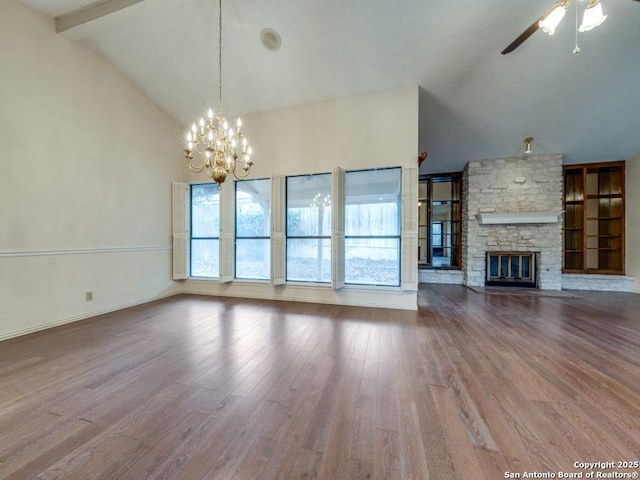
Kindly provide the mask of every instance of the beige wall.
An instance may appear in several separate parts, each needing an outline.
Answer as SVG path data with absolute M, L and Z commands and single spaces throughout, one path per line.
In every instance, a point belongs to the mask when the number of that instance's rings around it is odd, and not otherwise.
M 625 193 L 626 215 L 626 275 L 634 277 L 634 282 L 633 291 L 640 294 L 640 152 L 628 160 L 625 165 L 626 183 Z
M 347 169 L 354 169 L 396 166 L 416 166 L 418 134 L 418 86 L 394 89 L 377 93 L 308 104 L 274 111 L 259 113 L 243 117 L 243 129 L 254 151 L 255 164 L 252 170 L 251 178 L 269 177 L 273 173 L 288 175 L 329 172 L 337 166 Z M 194 174 L 186 170 L 188 182 L 204 182 L 208 178 L 203 174 Z
M 255 153 L 255 165 L 250 178 L 267 178 L 273 173 L 284 175 L 330 172 L 337 166 L 350 170 L 394 166 L 415 167 L 417 162 L 418 128 L 418 87 L 407 87 L 377 93 L 322 102 L 251 115 L 243 119 L 243 126 Z M 336 291 L 326 286 L 290 285 L 276 287 L 266 284 L 239 282 L 221 285 L 216 282 L 203 280 L 190 280 L 185 283 L 184 291 L 190 293 L 251 297 L 411 309 L 417 308 L 417 296 L 415 292 L 403 292 L 396 288 L 366 288 L 348 287 Z M 186 179 L 192 183 L 204 183 L 208 178 L 203 174 L 194 174 L 187 172 Z M 415 257 L 415 251 L 406 254 Z M 230 188 L 226 183 L 223 188 Z
M 170 279 L 170 182 L 182 178 L 181 153 L 179 149 L 180 126 L 92 50 L 82 44 L 69 42 L 55 33 L 53 20 L 34 11 L 15 0 L 1 0 L 0 5 L 0 185 L 0 339 L 175 293 L 179 288 Z M 93 291 L 93 302 L 85 302 L 86 291 Z

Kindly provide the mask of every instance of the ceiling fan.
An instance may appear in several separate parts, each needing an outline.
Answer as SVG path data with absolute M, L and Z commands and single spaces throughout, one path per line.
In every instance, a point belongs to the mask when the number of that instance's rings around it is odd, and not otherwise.
M 539 29 L 541 29 L 546 33 L 553 35 L 557 26 L 563 18 L 572 0 L 558 0 L 553 7 L 544 13 L 537 19 L 521 34 L 501 52 L 504 55 L 512 52 Z M 582 32 L 590 30 L 601 24 L 607 17 L 607 15 L 603 15 L 600 0 L 589 0 L 584 13 L 583 21 L 578 30 Z M 576 47 L 575 53 L 580 50 Z M 640 0 L 633 0 L 639 2 Z

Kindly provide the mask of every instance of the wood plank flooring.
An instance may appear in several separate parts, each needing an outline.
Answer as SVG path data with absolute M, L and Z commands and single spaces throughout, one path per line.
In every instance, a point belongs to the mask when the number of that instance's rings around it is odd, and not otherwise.
M 640 295 L 575 291 L 575 296 L 520 296 L 477 293 L 462 286 L 421 286 L 418 312 L 193 296 L 174 297 L 0 343 L 0 478 L 21 480 L 162 479 L 188 480 L 223 479 L 346 479 L 491 480 L 529 472 L 588 472 L 573 465 L 577 462 L 639 461 L 640 451 Z M 639 469 L 613 468 L 602 472 L 631 473 Z

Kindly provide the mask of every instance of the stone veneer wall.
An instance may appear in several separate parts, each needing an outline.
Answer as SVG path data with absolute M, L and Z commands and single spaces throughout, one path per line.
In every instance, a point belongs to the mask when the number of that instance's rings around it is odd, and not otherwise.
M 634 277 L 630 276 L 620 275 L 586 274 L 562 274 L 562 288 L 568 290 L 585 290 L 602 291 L 625 292 L 633 292 Z
M 419 283 L 440 284 L 447 284 L 462 285 L 464 277 L 462 270 L 446 269 L 419 269 Z
M 486 251 L 509 251 L 538 252 L 538 287 L 545 290 L 560 290 L 562 286 L 562 221 L 561 216 L 557 223 L 537 224 L 480 225 L 476 213 L 510 213 L 556 211 L 562 211 L 562 155 L 532 155 L 528 156 L 489 160 L 471 161 L 465 168 L 463 179 L 463 200 L 462 219 L 463 225 L 462 248 L 464 284 L 470 286 L 483 286 L 485 282 Z

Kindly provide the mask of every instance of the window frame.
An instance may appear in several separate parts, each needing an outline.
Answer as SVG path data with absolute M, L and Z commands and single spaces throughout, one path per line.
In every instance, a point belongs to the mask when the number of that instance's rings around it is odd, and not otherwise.
M 419 209 L 424 205 L 425 211 L 425 224 L 419 217 L 419 231 L 418 237 L 419 244 L 426 241 L 427 254 L 425 263 L 421 260 L 426 257 L 418 253 L 418 268 L 423 269 L 462 270 L 462 247 L 463 227 L 462 216 L 463 194 L 463 172 L 449 172 L 449 173 L 420 175 L 419 184 L 427 184 L 427 190 L 426 197 L 419 196 Z M 441 245 L 435 248 L 445 248 L 444 240 L 447 235 L 451 237 L 451 265 L 433 265 L 433 256 L 434 246 L 432 242 L 433 233 L 432 229 L 434 223 L 444 224 L 443 220 L 433 220 L 433 183 L 452 182 L 452 189 L 457 189 L 457 197 L 452 193 L 448 202 L 451 208 L 452 217 L 450 221 L 451 227 L 451 233 L 446 233 L 443 228 L 441 235 Z M 454 232 L 454 224 L 458 231 Z
M 269 252 L 271 252 L 271 242 L 272 208 L 271 204 L 272 192 L 272 182 L 270 178 L 258 178 L 256 179 L 251 179 L 239 180 L 234 182 L 234 193 L 235 201 L 234 216 L 235 220 L 234 231 L 234 239 L 235 243 L 234 254 L 234 280 L 244 281 L 267 282 L 271 280 L 272 274 L 272 268 L 271 253 L 269 256 L 269 274 L 264 278 L 237 277 L 238 267 L 238 240 L 268 240 Z M 238 198 L 238 186 L 245 182 L 266 182 L 269 187 L 269 214 L 267 234 L 262 236 L 238 236 L 238 209 L 239 205 Z
M 296 283 L 326 285 L 332 285 L 335 272 L 333 270 L 332 253 L 333 249 L 332 240 L 333 226 L 332 222 L 333 216 L 333 199 L 331 198 L 332 204 L 323 208 L 328 208 L 331 216 L 329 220 L 329 233 L 325 235 L 291 235 L 289 231 L 289 200 L 290 196 L 289 179 L 305 177 L 322 176 L 328 176 L 330 191 L 329 196 L 332 197 L 333 193 L 332 188 L 333 180 L 333 176 L 332 172 L 320 172 L 316 173 L 295 175 L 289 175 L 285 177 L 285 200 L 284 204 L 285 236 L 285 281 L 288 283 Z M 317 280 L 289 279 L 289 240 L 322 240 L 324 242 L 328 241 L 330 250 L 329 254 L 330 276 L 328 281 Z M 318 230 L 320 234 L 320 229 L 318 224 Z
M 206 186 L 210 186 L 217 189 L 217 184 L 203 182 L 205 183 L 199 183 L 189 184 L 189 259 L 188 266 L 189 278 L 204 279 L 219 279 L 221 275 L 220 270 L 220 265 L 221 261 L 220 256 L 221 228 L 220 208 L 222 197 L 218 189 L 218 237 L 195 237 L 193 233 L 194 232 L 193 223 L 194 219 L 193 210 L 193 193 L 194 187 Z M 218 271 L 216 275 L 211 276 L 193 275 L 193 240 L 217 240 L 218 244 L 218 248 L 214 250 L 218 258 Z
M 347 178 L 350 173 L 355 173 L 396 170 L 398 173 L 398 181 L 399 189 L 397 201 L 396 235 L 391 235 L 387 234 L 383 235 L 364 235 L 360 234 L 356 235 L 351 235 L 347 233 L 346 224 L 344 230 L 345 268 L 346 270 L 346 247 L 349 239 L 355 239 L 392 240 L 397 240 L 397 282 L 393 284 L 387 283 L 371 283 L 348 281 L 345 273 L 344 284 L 350 286 L 383 287 L 400 287 L 402 282 L 402 252 L 403 248 L 402 237 L 403 177 L 403 171 L 402 167 L 384 167 L 380 168 L 375 168 L 352 170 L 345 171 L 345 192 L 348 187 L 346 186 Z M 343 204 L 344 214 L 346 219 L 347 199 L 346 192 Z
M 337 289 L 344 288 L 345 243 L 344 226 L 344 194 L 345 170 L 340 167 L 334 167 L 334 171 L 286 176 L 271 174 L 271 227 L 270 231 L 271 269 L 271 286 L 299 283 Z M 218 231 L 199 236 L 192 236 L 195 217 L 193 213 L 193 199 L 196 188 L 200 186 L 215 188 L 215 184 L 207 182 L 172 182 L 172 279 L 179 280 L 213 281 L 219 284 L 246 280 L 235 278 L 236 188 L 229 182 L 213 194 L 217 194 Z M 323 281 L 311 280 L 286 280 L 287 262 L 287 178 L 326 174 L 331 181 L 320 184 L 318 192 L 331 194 L 330 216 L 324 216 L 323 235 L 314 236 L 304 235 L 292 235 L 288 238 L 320 238 L 324 241 Z M 414 257 L 418 247 L 418 167 L 395 166 L 372 168 L 362 170 L 377 170 L 391 168 L 401 168 L 401 179 L 400 290 L 405 291 L 416 291 L 418 287 L 418 265 Z M 217 270 L 206 276 L 193 276 L 193 261 L 192 240 L 217 240 L 219 249 L 213 249 L 212 254 L 217 256 Z M 350 288 L 398 289 L 388 284 L 361 284 L 351 283 Z M 303 208 L 307 199 L 303 187 L 300 205 Z M 324 263 L 330 256 L 330 266 Z M 248 282 L 263 282 L 247 279 Z

